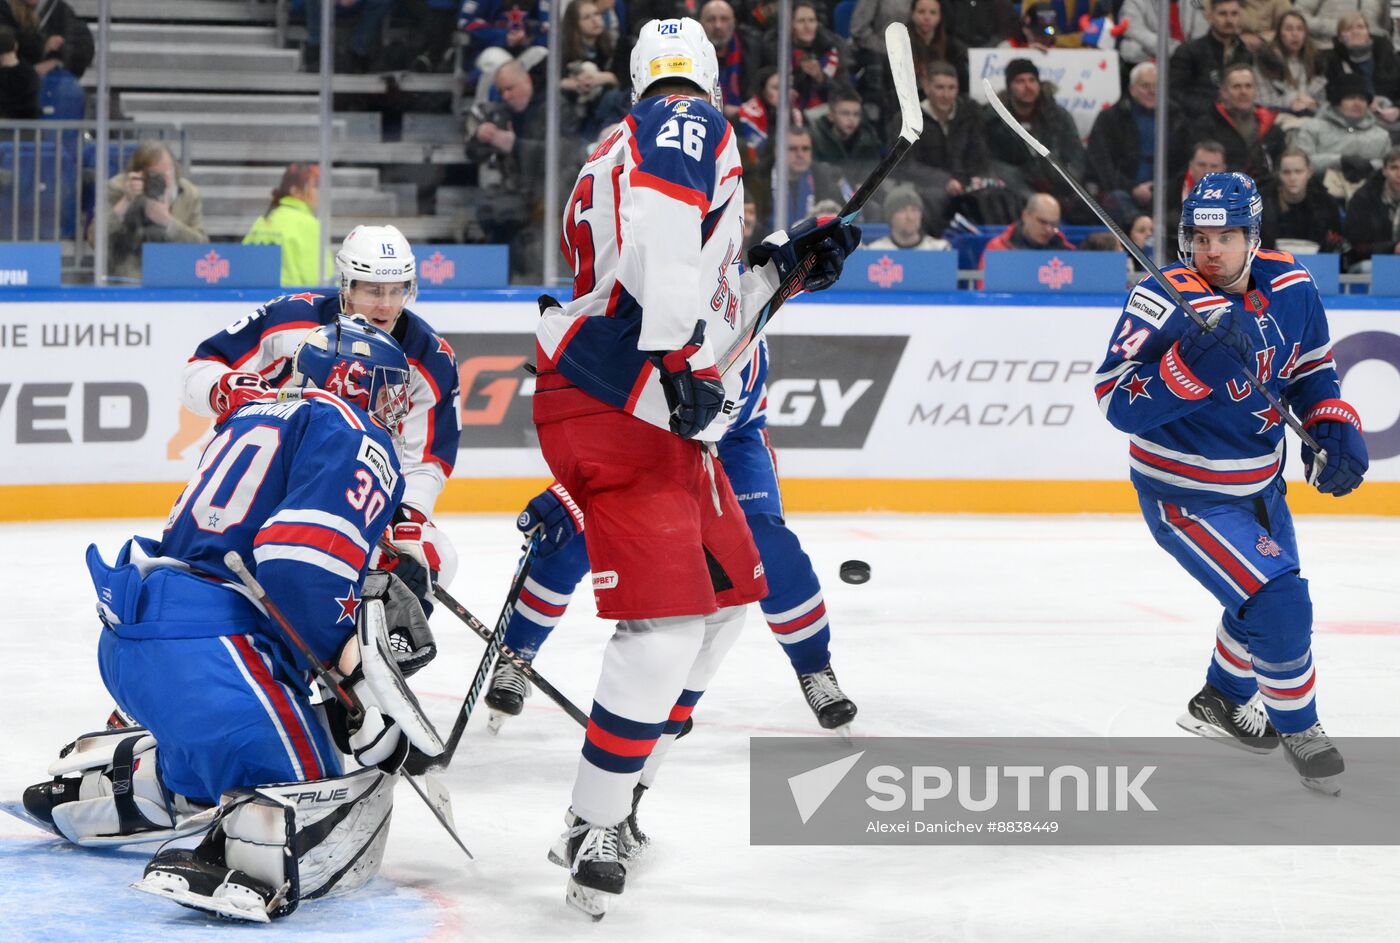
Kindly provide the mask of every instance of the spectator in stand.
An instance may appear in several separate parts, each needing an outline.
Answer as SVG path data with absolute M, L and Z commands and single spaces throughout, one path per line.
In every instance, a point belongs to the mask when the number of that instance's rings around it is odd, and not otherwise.
M 1391 126 L 1400 120 L 1400 107 L 1395 106 L 1400 100 L 1400 61 L 1389 38 L 1368 33 L 1366 17 L 1360 12 L 1354 10 L 1340 16 L 1337 25 L 1336 40 L 1328 57 L 1325 73 L 1329 85 L 1342 75 L 1357 74 L 1364 79 L 1373 98 L 1373 107 L 1379 120 Z
M 606 33 L 602 15 L 594 0 L 574 0 L 563 12 L 561 19 L 561 57 L 564 64 L 560 87 L 575 113 L 574 122 L 583 136 L 593 138 L 602 127 L 622 121 L 630 110 L 630 39 L 619 48 Z
M 1027 58 L 1010 60 L 1005 69 L 1006 88 L 999 95 L 1011 114 L 1035 136 L 1076 179 L 1083 179 L 1086 171 L 1086 153 L 1073 117 L 1054 101 L 1052 83 L 1042 83 L 1037 66 Z M 1048 161 L 1034 155 L 989 107 L 983 117 L 989 152 L 1018 170 L 1025 186 L 1034 191 L 1055 194 L 1077 209 L 1081 203 L 1066 182 Z
M 364 73 L 371 70 L 383 39 L 383 25 L 396 0 L 334 0 L 337 15 L 343 13 L 356 15 L 356 21 L 343 67 L 353 73 Z M 319 71 L 321 39 L 321 0 L 306 0 L 306 23 L 307 37 L 303 50 L 303 66 L 308 71 Z M 339 71 L 343 66 L 338 64 L 334 67 Z
M 1235 63 L 1226 67 L 1219 90 L 1219 98 L 1213 110 L 1193 124 L 1189 140 L 1217 140 L 1225 146 L 1227 169 L 1249 174 L 1261 188 L 1273 176 L 1278 156 L 1284 145 L 1284 135 L 1277 125 L 1277 113 L 1258 105 L 1256 99 L 1256 80 L 1253 64 Z
M 883 148 L 880 133 L 865 119 L 863 105 L 859 94 L 849 86 L 839 86 L 832 91 L 826 113 L 810 124 L 814 160 L 838 168 L 847 180 L 862 180 L 880 159 Z
M 1241 41 L 1256 57 L 1276 35 L 1277 24 L 1280 17 L 1294 8 L 1291 0 L 1242 0 L 1242 13 L 1239 37 Z
M 1333 48 L 1336 36 L 1338 19 L 1349 12 L 1360 12 L 1370 35 L 1389 37 L 1393 33 L 1391 6 L 1389 0 L 1295 0 L 1293 6 L 1304 16 L 1311 34 L 1319 49 L 1328 50 Z
M 1280 112 L 1280 126 L 1286 132 L 1292 130 L 1305 118 L 1315 114 L 1323 98 L 1327 79 L 1323 74 L 1324 64 L 1308 31 L 1306 21 L 1296 10 L 1289 9 L 1279 17 L 1273 39 L 1256 53 L 1259 104 Z
M 1156 60 L 1159 0 L 1124 0 L 1118 16 L 1119 23 L 1126 21 L 1127 26 L 1118 43 L 1118 52 L 1123 61 L 1130 65 Z M 1209 21 L 1205 5 L 1195 0 L 1170 0 L 1171 18 L 1169 22 L 1168 57 L 1172 56 L 1182 44 L 1205 36 L 1209 30 Z
M 1373 256 L 1400 253 L 1400 148 L 1393 148 L 1384 156 L 1382 169 L 1371 177 L 1353 196 L 1347 205 L 1343 233 L 1351 248 L 1346 259 L 1352 272 L 1370 272 Z
M 755 80 L 754 94 L 741 106 L 738 118 L 739 132 L 744 145 L 744 160 L 747 167 L 757 165 L 768 150 L 770 133 L 776 124 L 779 79 L 775 67 L 767 66 L 758 71 Z M 800 109 L 790 102 L 789 113 L 790 126 L 796 127 L 805 126 L 805 117 Z M 795 99 L 795 94 L 790 89 L 790 99 Z
M 41 116 L 39 104 L 39 77 L 33 66 L 19 58 L 15 33 L 10 27 L 0 27 L 0 119 L 23 120 L 37 120 Z
M 1154 221 L 1150 213 L 1137 213 L 1129 222 L 1125 229 L 1130 240 L 1150 258 L 1153 252 Z
M 924 204 L 917 191 L 912 186 L 900 185 L 891 189 L 884 201 L 884 212 L 890 228 L 889 234 L 868 244 L 867 248 L 883 250 L 948 250 L 952 247 L 946 239 L 934 237 L 927 232 L 924 225 Z
M 1020 26 L 1015 7 L 1009 0 L 950 0 L 948 17 L 953 35 L 967 48 L 990 48 L 998 46 L 1019 34 Z
M 1011 223 L 1019 212 L 1019 204 L 994 174 L 978 107 L 959 95 L 959 83 L 956 69 L 947 62 L 933 62 L 922 73 L 924 128 L 899 173 L 912 180 L 928 201 L 928 218 L 936 228 L 954 212 L 961 212 L 982 224 Z M 900 119 L 892 117 L 892 125 Z
M 989 252 L 1012 250 L 1043 250 L 1070 251 L 1074 249 L 1060 230 L 1061 213 L 1058 201 L 1048 194 L 1037 193 L 1031 195 L 1023 209 L 1019 220 L 988 242 L 979 261 L 979 270 L 985 270 L 986 256 Z
M 1089 135 L 1087 148 L 1090 185 L 1097 185 L 1103 205 L 1121 225 L 1138 212 L 1151 207 L 1153 195 L 1153 177 L 1156 135 L 1155 123 L 1157 68 L 1155 62 L 1142 62 L 1133 67 L 1129 74 L 1128 95 L 1097 115 Z
M 320 167 L 315 164 L 293 163 L 286 168 L 279 184 L 272 192 L 271 201 L 265 214 L 257 219 L 243 241 L 244 245 L 277 245 L 281 247 L 281 286 L 307 287 L 325 284 L 318 263 L 321 244 L 321 229 L 318 217 Z M 333 259 L 328 251 L 325 257 L 325 274 L 328 279 L 333 273 Z
M 749 27 L 738 27 L 733 7 L 725 0 L 710 0 L 701 8 L 700 21 L 710 41 L 714 45 L 719 66 L 719 82 L 723 99 L 723 112 L 732 121 L 737 119 L 745 95 L 762 65 L 764 58 L 759 39 Z
M 1221 84 L 1226 67 L 1238 63 L 1253 65 L 1255 57 L 1239 39 L 1240 25 L 1243 14 L 1242 0 L 1215 0 L 1208 14 L 1210 29 L 1206 35 L 1182 44 L 1170 58 L 1171 108 L 1179 111 L 1187 122 L 1205 117 L 1215 110 Z
M 463 0 L 458 20 L 458 28 L 469 38 L 463 61 L 474 66 L 481 54 L 488 49 L 500 49 L 516 60 L 536 46 L 542 51 L 526 57 L 525 64 L 528 69 L 534 66 L 537 57 L 543 58 L 543 49 L 546 45 L 549 19 L 548 0 Z M 481 81 L 494 81 L 494 76 L 482 72 Z
M 107 184 L 107 198 L 111 205 L 108 220 L 108 272 L 113 278 L 139 280 L 142 274 L 142 247 L 146 242 L 207 243 L 209 239 L 203 228 L 202 199 L 196 186 L 182 175 L 171 151 L 160 141 L 144 141 L 133 151 L 126 169 L 110 178 Z
M 1296 253 L 1337 253 L 1344 249 L 1340 211 L 1337 202 L 1326 190 L 1319 175 L 1314 174 L 1308 155 L 1303 149 L 1295 146 L 1284 149 L 1275 181 L 1261 190 L 1263 205 L 1261 228 L 1261 245 L 1266 248 L 1278 248 Z
M 91 31 L 65 0 L 0 0 L 0 27 L 8 27 L 15 32 L 18 59 L 32 66 L 40 79 L 56 68 L 62 68 L 80 78 L 93 60 L 95 50 Z
M 907 25 L 909 33 L 916 75 L 923 74 L 927 66 L 934 61 L 950 62 L 958 71 L 959 87 L 969 88 L 968 49 L 950 33 L 950 25 L 944 15 L 943 0 L 913 0 L 909 8 Z
M 1173 177 L 1166 196 L 1168 219 L 1166 230 L 1168 241 L 1174 244 L 1184 199 L 1205 174 L 1223 172 L 1227 170 L 1225 145 L 1213 140 L 1199 140 L 1192 146 L 1186 168 Z
M 1018 34 L 1011 37 L 1002 45 L 1017 48 L 1046 50 L 1056 47 L 1058 38 L 1058 30 L 1056 12 L 1047 0 L 1023 3 Z
M 806 127 L 792 127 L 788 129 L 787 151 L 788 173 L 788 187 L 787 224 L 812 216 L 814 204 L 824 199 L 841 200 L 840 174 L 837 169 L 814 162 L 811 132 Z M 755 194 L 759 215 L 769 229 L 777 228 L 774 222 L 775 172 L 771 147 L 769 153 L 759 164 L 756 181 L 764 181 L 767 185 L 755 185 Z
M 605 32 L 616 45 L 625 37 L 632 37 L 636 36 L 636 29 L 628 29 L 628 13 L 626 5 L 619 0 L 597 0 L 596 4 L 603 18 Z
M 833 84 L 849 84 L 845 43 L 830 30 L 820 25 L 816 5 L 810 0 L 794 0 L 791 17 L 791 49 L 792 61 L 791 86 L 796 94 L 796 106 L 805 110 L 826 103 Z M 777 56 L 778 42 L 775 28 L 764 37 L 764 45 L 770 55 Z
M 1314 117 L 1302 122 L 1293 143 L 1310 157 L 1312 167 L 1322 174 L 1328 190 L 1336 196 L 1345 195 L 1342 182 L 1328 179 L 1338 173 L 1353 184 L 1360 185 L 1380 168 L 1382 160 L 1391 146 L 1390 134 L 1379 125 L 1370 110 L 1372 97 L 1361 75 L 1343 73 L 1327 85 L 1328 104 Z

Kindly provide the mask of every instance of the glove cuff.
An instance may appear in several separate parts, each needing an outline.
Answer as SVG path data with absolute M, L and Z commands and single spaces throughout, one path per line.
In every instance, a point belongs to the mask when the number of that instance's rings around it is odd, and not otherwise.
M 560 482 L 556 481 L 549 486 L 547 491 L 556 498 L 572 519 L 575 525 L 576 531 L 580 532 L 584 531 L 584 518 L 583 513 L 572 497 Z
M 1212 388 L 1201 380 L 1191 371 L 1181 354 L 1178 341 L 1171 346 L 1160 360 L 1160 371 L 1163 382 L 1167 389 L 1179 398 L 1193 401 L 1205 398 L 1212 392 Z
M 1314 425 L 1323 422 L 1341 422 L 1349 424 L 1359 433 L 1364 433 L 1359 416 L 1354 408 L 1346 400 L 1336 399 L 1327 399 L 1315 404 L 1303 418 L 1303 429 L 1309 429 Z

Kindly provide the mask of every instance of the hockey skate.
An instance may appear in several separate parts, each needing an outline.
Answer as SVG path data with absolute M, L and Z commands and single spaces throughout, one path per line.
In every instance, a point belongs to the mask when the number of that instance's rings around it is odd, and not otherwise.
M 1301 732 L 1281 735 L 1285 756 L 1300 775 L 1304 786 L 1319 793 L 1335 796 L 1340 794 L 1341 788 L 1336 778 L 1345 770 L 1343 758 L 1335 745 L 1323 730 L 1322 725 L 1318 723 Z
M 824 670 L 808 674 L 799 674 L 798 678 L 805 698 L 822 728 L 835 731 L 842 736 L 848 737 L 852 734 L 848 726 L 857 714 L 857 707 L 842 691 L 832 668 L 828 665 Z
M 223 833 L 215 827 L 195 849 L 169 849 L 159 852 L 147 865 L 141 880 L 131 885 L 133 889 L 168 899 L 182 906 L 212 914 L 225 919 L 265 923 L 291 910 L 283 906 L 290 885 L 285 884 L 275 889 L 239 870 L 231 868 L 226 864 L 222 849 Z
M 622 824 L 607 827 L 594 825 L 579 818 L 570 810 L 565 817 L 566 829 L 549 853 L 549 861 L 569 868 L 571 873 L 566 892 L 566 903 L 598 921 L 605 915 L 612 898 L 623 893 L 627 869 L 620 856 L 619 834 Z
M 1269 753 L 1279 746 L 1279 735 L 1262 711 L 1250 703 L 1236 704 L 1227 699 L 1208 682 L 1189 703 L 1187 712 L 1177 719 L 1178 726 L 1194 734 L 1254 753 Z
M 530 683 L 514 664 L 502 657 L 498 659 L 485 700 L 489 710 L 488 729 L 491 734 L 496 735 L 508 717 L 517 716 L 522 712 L 524 699 L 529 696 L 531 689 Z

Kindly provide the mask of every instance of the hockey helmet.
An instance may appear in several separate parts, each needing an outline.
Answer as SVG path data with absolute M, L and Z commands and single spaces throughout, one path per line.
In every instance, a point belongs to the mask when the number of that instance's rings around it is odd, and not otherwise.
M 392 336 L 360 319 L 339 314 L 333 322 L 317 327 L 305 337 L 295 352 L 291 386 L 312 387 L 330 392 L 363 410 L 397 437 L 409 407 L 408 387 L 410 374 L 406 355 Z
M 1191 232 L 1197 227 L 1222 228 L 1242 228 L 1248 241 L 1247 267 L 1252 262 L 1260 244 L 1260 230 L 1262 211 L 1262 198 L 1253 179 L 1245 174 L 1237 172 L 1218 172 L 1204 175 L 1184 200 L 1178 230 L 1178 244 L 1180 256 L 1183 262 L 1194 268 L 1194 249 Z
M 347 235 L 335 257 L 343 310 L 347 310 L 349 290 L 353 282 L 394 283 L 406 283 L 404 306 L 411 304 L 417 295 L 416 259 L 408 241 L 396 227 L 360 225 L 356 227 Z
M 634 101 L 640 99 L 651 85 L 667 80 L 684 80 L 696 86 L 698 90 L 709 96 L 712 104 L 719 108 L 723 101 L 719 85 L 719 66 L 714 48 L 700 23 L 692 18 L 650 20 L 642 26 L 632 51 L 630 65 Z

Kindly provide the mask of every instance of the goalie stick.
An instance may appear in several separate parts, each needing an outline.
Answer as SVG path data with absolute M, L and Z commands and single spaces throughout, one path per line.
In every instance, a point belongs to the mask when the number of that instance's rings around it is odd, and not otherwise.
M 988 102 L 1004 123 L 1019 136 L 1032 151 L 1051 165 L 1089 208 L 1109 229 L 1138 264 L 1203 331 L 1214 330 L 1204 316 L 1193 307 L 1153 261 L 1128 237 L 1117 223 L 1055 156 L 1011 115 L 990 82 L 983 78 L 983 89 Z M 1327 455 L 1283 401 L 1264 386 L 1249 365 L 1241 362 L 1240 367 L 1245 377 L 1284 421 L 1315 454 L 1313 464 L 1307 475 L 1307 482 L 1312 485 L 1325 466 Z
M 345 678 L 337 668 L 323 664 L 305 641 L 295 630 L 280 609 L 267 595 L 264 589 L 236 551 L 229 551 L 224 558 L 225 565 L 234 573 L 312 667 L 321 683 L 339 700 L 352 720 L 362 721 L 364 717 L 364 706 L 344 683 Z M 445 791 L 435 783 L 429 783 L 427 790 L 404 768 L 401 773 L 453 840 L 470 859 L 475 858 L 460 837 L 451 818 L 450 810 Z M 433 738 L 437 737 L 424 716 L 421 720 Z
M 921 135 L 923 126 L 923 114 L 919 105 L 913 59 L 907 28 L 904 23 L 895 22 L 886 27 L 885 36 L 888 60 L 900 109 L 902 127 L 898 138 L 891 149 L 841 208 L 839 218 L 846 223 L 852 222 L 864 206 Z M 801 284 L 815 264 L 816 254 L 810 254 L 789 272 L 769 299 L 760 309 L 753 323 L 718 360 L 718 370 L 723 375 L 727 375 L 736 363 L 746 360 L 758 337 L 786 301 L 801 291 Z M 733 404 L 727 403 L 725 412 L 732 412 Z

